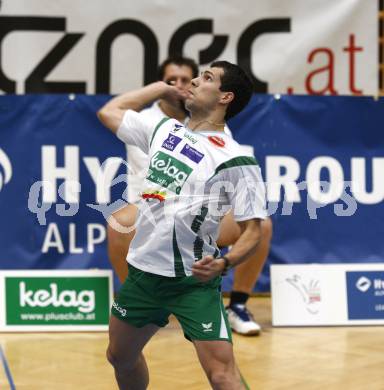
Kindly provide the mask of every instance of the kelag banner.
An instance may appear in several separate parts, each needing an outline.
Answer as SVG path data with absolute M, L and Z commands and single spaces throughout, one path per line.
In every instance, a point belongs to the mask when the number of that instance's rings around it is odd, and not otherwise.
M 274 224 L 274 234 L 268 263 L 347 263 L 383 261 L 384 247 L 382 220 L 384 215 L 384 138 L 380 129 L 384 112 L 383 101 L 365 97 L 327 97 L 255 95 L 249 107 L 237 118 L 229 123 L 235 137 L 241 143 L 253 146 L 268 185 L 269 210 Z M 60 95 L 28 95 L 24 96 L 2 96 L 0 102 L 0 269 L 81 269 L 109 267 L 106 250 L 106 219 L 112 211 L 124 205 L 127 167 L 125 146 L 97 121 L 96 111 L 110 96 Z M 258 290 L 269 291 L 269 269 L 267 265 L 258 285 Z M 226 279 L 224 288 L 228 289 L 230 279 Z
M 103 331 L 108 329 L 109 313 L 113 298 L 112 279 L 112 272 L 108 270 L 14 270 L 12 271 L 0 271 L 0 296 L 2 297 L 0 307 L 0 331 L 20 332 L 29 331 Z
M 155 80 L 158 66 L 168 55 L 183 55 L 191 57 L 200 65 L 206 65 L 218 59 L 225 59 L 239 64 L 252 75 L 257 93 L 281 93 L 343 95 L 376 95 L 378 91 L 378 0 L 372 0 L 209 0 L 196 0 L 187 3 L 179 0 L 143 0 L 139 1 L 103 0 L 82 1 L 74 0 L 1 0 L 0 5 L 0 93 L 115 93 L 133 89 Z

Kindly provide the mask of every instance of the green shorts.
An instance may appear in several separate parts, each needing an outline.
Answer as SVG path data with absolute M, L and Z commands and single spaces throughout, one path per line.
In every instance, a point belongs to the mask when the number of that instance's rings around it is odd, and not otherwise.
M 111 313 L 118 318 L 136 327 L 142 327 L 148 324 L 154 324 L 160 327 L 167 325 L 170 314 L 174 314 L 183 328 L 185 337 L 189 340 L 224 340 L 232 342 L 231 330 L 229 326 L 220 291 L 221 278 L 218 277 L 206 283 L 200 282 L 193 276 L 185 277 L 166 277 L 145 272 L 129 265 L 129 274 L 112 306 Z

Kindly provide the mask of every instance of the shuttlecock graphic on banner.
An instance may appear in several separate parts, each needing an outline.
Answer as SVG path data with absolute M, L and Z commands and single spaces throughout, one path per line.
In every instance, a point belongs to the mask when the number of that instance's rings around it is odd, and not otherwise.
M 360 290 L 362 292 L 367 292 L 370 287 L 372 283 L 371 282 L 367 277 L 363 276 L 361 277 L 360 277 L 356 283 L 356 288 Z
M 3 186 L 9 182 L 12 177 L 12 166 L 10 161 L 8 157 L 4 151 L 0 148 L 0 191 L 2 190 Z
M 300 276 L 295 274 L 291 277 L 285 280 L 291 285 L 298 291 L 302 298 L 306 308 L 309 313 L 313 314 L 317 314 L 320 308 L 321 296 L 320 281 L 316 279 L 311 279 L 305 283 Z

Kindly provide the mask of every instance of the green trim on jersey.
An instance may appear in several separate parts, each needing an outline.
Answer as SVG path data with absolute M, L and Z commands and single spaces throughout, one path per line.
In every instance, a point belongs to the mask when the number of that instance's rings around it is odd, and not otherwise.
M 201 237 L 197 236 L 196 237 L 194 241 L 193 249 L 194 257 L 195 261 L 202 259 L 203 251 L 204 241 Z
M 169 117 L 164 117 L 157 125 L 154 130 L 151 138 L 149 146 L 151 147 L 152 145 L 152 143 L 156 133 L 158 130 L 166 121 L 170 119 Z
M 181 254 L 178 245 L 177 241 L 175 225 L 174 224 L 173 231 L 173 245 L 174 263 L 175 277 L 181 277 L 186 276 L 183 263 Z
M 219 165 L 216 169 L 214 175 L 218 174 L 221 170 L 225 169 L 239 166 L 254 165 L 259 165 L 257 161 L 254 157 L 240 156 L 229 160 Z
M 192 231 L 197 234 L 200 229 L 201 225 L 204 221 L 208 212 L 208 208 L 206 206 L 202 206 L 201 211 L 200 209 L 200 214 L 195 216 L 194 220 L 192 221 L 191 228 Z
M 194 258 L 196 262 L 202 258 L 204 241 L 201 237 L 198 236 L 198 232 L 206 217 L 208 212 L 208 208 L 204 206 L 202 206 L 200 213 L 200 215 L 196 215 L 191 225 L 191 229 L 196 235 L 196 236 L 193 247 Z

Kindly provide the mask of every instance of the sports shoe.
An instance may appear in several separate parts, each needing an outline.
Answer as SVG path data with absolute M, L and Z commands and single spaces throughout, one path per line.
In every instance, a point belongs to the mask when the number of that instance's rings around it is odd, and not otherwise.
M 261 331 L 260 325 L 256 323 L 252 314 L 248 310 L 245 305 L 241 304 L 236 304 L 226 307 L 226 311 L 228 316 L 229 323 L 233 331 L 239 334 L 246 335 L 259 335 Z

